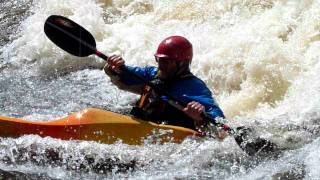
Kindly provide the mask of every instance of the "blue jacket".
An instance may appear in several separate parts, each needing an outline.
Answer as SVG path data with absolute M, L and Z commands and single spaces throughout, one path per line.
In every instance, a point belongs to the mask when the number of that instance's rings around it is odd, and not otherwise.
M 175 97 L 180 100 L 186 104 L 192 101 L 196 101 L 200 103 L 205 106 L 205 112 L 213 118 L 221 117 L 219 118 L 225 118 L 224 114 L 215 101 L 212 96 L 212 94 L 204 82 L 195 76 L 193 74 L 191 78 L 182 79 L 174 82 L 172 86 L 166 90 L 169 94 Z M 136 67 L 126 66 L 128 70 L 137 74 L 141 76 L 150 81 L 156 78 L 157 73 L 158 69 L 152 66 L 140 67 Z M 143 85 L 143 82 L 133 77 L 124 73 L 120 75 L 120 81 L 128 86 L 132 86 Z M 162 96 L 161 99 L 166 100 L 167 98 L 166 96 Z

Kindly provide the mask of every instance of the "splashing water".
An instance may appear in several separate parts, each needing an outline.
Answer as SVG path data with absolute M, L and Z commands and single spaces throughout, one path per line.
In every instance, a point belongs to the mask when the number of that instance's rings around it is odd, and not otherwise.
M 186 0 L 177 1 L 133 0 L 90 0 L 86 1 L 74 0 L 65 1 L 55 0 L 12 0 L 0 3 L 0 72 L 0 114 L 4 115 L 36 120 L 56 118 L 89 107 L 97 107 L 126 114 L 138 96 L 116 89 L 101 69 L 104 65 L 103 61 L 95 57 L 78 58 L 64 52 L 47 39 L 43 31 L 44 20 L 50 15 L 55 14 L 67 16 L 90 31 L 96 39 L 98 49 L 108 55 L 115 54 L 122 55 L 130 66 L 156 65 L 152 57 L 159 42 L 169 35 L 181 35 L 186 37 L 193 43 L 194 57 L 191 68 L 193 73 L 205 81 L 213 92 L 216 99 L 228 118 L 227 123 L 236 126 L 252 126 L 263 136 L 279 144 L 283 150 L 281 155 L 267 159 L 246 156 L 231 137 L 222 142 L 208 139 L 196 141 L 188 138 L 181 144 L 147 144 L 143 146 L 130 146 L 120 143 L 112 145 L 106 145 L 93 142 L 65 141 L 35 136 L 26 136 L 16 139 L 0 138 L 0 177 L 17 177 L 70 179 L 77 178 L 94 179 L 112 178 L 153 179 L 173 178 L 246 179 L 272 179 L 276 178 L 299 179 L 316 179 L 319 175 L 318 156 L 319 152 L 320 84 L 318 80 L 320 50 L 320 3 L 315 0 L 298 1 L 292 0 L 261 0 L 257 1 L 235 0 L 204 1 Z

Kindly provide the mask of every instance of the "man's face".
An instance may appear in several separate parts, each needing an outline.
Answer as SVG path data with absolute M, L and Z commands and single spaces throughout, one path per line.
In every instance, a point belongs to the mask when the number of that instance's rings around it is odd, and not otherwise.
M 158 58 L 157 58 L 159 73 L 158 75 L 160 79 L 165 80 L 172 78 L 176 75 L 177 69 L 177 65 L 176 61 L 168 59 Z

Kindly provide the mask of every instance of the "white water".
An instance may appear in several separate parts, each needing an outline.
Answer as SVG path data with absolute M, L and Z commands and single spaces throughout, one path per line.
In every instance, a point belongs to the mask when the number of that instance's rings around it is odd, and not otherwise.
M 231 137 L 222 143 L 207 139 L 201 142 L 187 141 L 181 144 L 149 145 L 142 147 L 131 147 L 123 144 L 111 145 L 102 145 L 84 142 L 68 142 L 28 136 L 17 139 L 2 139 L 0 143 L 0 169 L 8 171 L 17 170 L 24 173 L 43 173 L 52 178 L 71 178 L 75 176 L 81 178 L 123 178 L 127 177 L 138 179 L 150 177 L 154 179 L 175 178 L 258 179 L 268 179 L 292 175 L 296 178 L 317 179 L 319 170 L 318 164 L 320 103 L 320 84 L 318 80 L 320 69 L 320 5 L 319 1 L 271 0 L 257 1 L 235 0 L 203 1 L 181 0 L 177 1 L 137 0 L 117 0 L 84 1 L 76 0 L 63 1 L 57 0 L 35 0 L 30 3 L 30 14 L 22 21 L 18 33 L 11 33 L 11 40 L 1 50 L 0 99 L 2 103 L 0 110 L 2 115 L 22 117 L 29 119 L 52 119 L 88 107 L 98 107 L 120 112 L 128 112 L 136 96 L 116 89 L 101 70 L 104 62 L 95 57 L 81 58 L 74 57 L 62 51 L 47 39 L 43 32 L 43 23 L 50 14 L 64 15 L 80 24 L 90 31 L 96 39 L 98 49 L 108 55 L 113 54 L 122 55 L 128 64 L 142 66 L 147 64 L 154 65 L 153 55 L 158 44 L 164 38 L 171 35 L 183 35 L 193 43 L 194 51 L 192 71 L 207 83 L 228 119 L 228 123 L 235 126 L 242 125 L 255 127 L 261 135 L 278 143 L 283 150 L 283 155 L 276 159 L 263 160 L 247 157 L 237 146 Z M 46 166 L 36 165 L 30 159 L 25 162 L 6 167 L 4 159 L 13 147 L 19 148 L 23 147 L 30 148 L 31 144 L 36 144 L 38 155 L 46 148 L 61 148 L 64 156 L 79 157 L 73 162 L 84 162 L 83 157 L 94 152 L 96 156 L 115 157 L 129 156 L 138 162 L 134 170 L 120 173 L 115 170 L 110 174 L 100 174 L 92 170 L 88 172 L 77 171 L 70 169 L 68 164 L 47 169 Z M 28 1 L 12 1 L 22 5 Z M 127 164 L 128 160 L 120 159 L 120 163 Z

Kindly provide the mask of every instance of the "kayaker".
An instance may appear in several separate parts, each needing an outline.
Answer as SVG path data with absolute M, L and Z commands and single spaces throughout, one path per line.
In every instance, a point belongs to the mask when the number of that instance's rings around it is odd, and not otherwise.
M 204 121 L 201 115 L 204 111 L 214 118 L 225 118 L 224 114 L 213 98 L 211 92 L 204 82 L 190 72 L 190 65 L 192 60 L 193 54 L 192 44 L 185 38 L 181 36 L 171 36 L 161 41 L 155 54 L 155 59 L 159 67 L 150 66 L 140 67 L 125 66 L 131 71 L 141 76 L 162 88 L 181 101 L 186 102 L 187 106 L 182 108 L 174 107 L 174 103 L 170 102 L 167 97 L 156 92 L 152 88 L 131 76 L 121 71 L 120 67 L 125 65 L 125 61 L 122 57 L 115 55 L 110 56 L 104 69 L 106 73 L 110 77 L 112 82 L 120 89 L 132 92 L 141 95 L 141 96 L 135 107 L 132 109 L 131 114 L 138 118 L 158 123 L 162 123 L 190 128 L 203 132 L 203 126 L 208 123 Z

